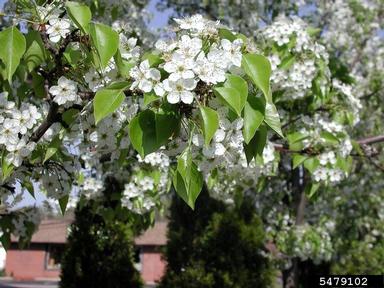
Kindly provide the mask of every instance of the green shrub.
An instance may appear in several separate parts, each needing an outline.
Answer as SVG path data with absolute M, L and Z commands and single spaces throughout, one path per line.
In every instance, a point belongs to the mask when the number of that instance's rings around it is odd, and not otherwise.
M 133 261 L 133 236 L 131 227 L 123 222 L 117 220 L 113 220 L 106 222 L 104 217 L 94 212 L 94 200 L 91 200 L 86 203 L 78 206 L 75 212 L 75 220 L 71 227 L 66 250 L 62 262 L 62 268 L 60 286 L 62 288 L 94 288 L 98 287 L 107 288 L 138 288 L 143 286 L 139 272 L 134 268 Z
M 160 288 L 220 288 L 236 288 L 271 287 L 272 270 L 268 260 L 261 254 L 264 247 L 264 233 L 262 223 L 255 213 L 254 207 L 249 199 L 244 200 L 242 206 L 229 208 L 223 204 L 209 197 L 205 190 L 198 199 L 195 211 L 189 210 L 179 204 L 180 200 L 174 197 L 171 209 L 170 222 L 166 252 L 166 259 L 168 263 L 166 273 L 160 284 Z

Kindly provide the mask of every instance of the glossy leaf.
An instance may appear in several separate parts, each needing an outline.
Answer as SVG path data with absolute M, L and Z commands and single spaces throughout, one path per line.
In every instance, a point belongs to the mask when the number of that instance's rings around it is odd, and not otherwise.
M 141 112 L 135 117 L 131 121 L 129 125 L 129 134 L 132 145 L 136 151 L 140 154 L 142 158 L 149 154 L 158 150 L 161 146 L 165 144 L 172 135 L 177 132 L 179 125 L 179 120 L 176 115 L 169 112 L 164 111 L 157 114 L 151 110 L 146 110 Z
M 271 66 L 269 60 L 264 56 L 256 54 L 247 54 L 243 55 L 242 62 L 242 67 L 247 75 L 250 77 L 253 82 L 263 93 L 267 102 L 272 103 L 272 97 L 270 89 L 270 84 Z
M 219 126 L 219 117 L 217 113 L 217 112 L 210 108 L 205 106 L 201 106 L 200 108 L 200 112 L 202 117 L 203 123 L 203 125 L 202 125 L 205 143 L 208 146 L 212 139 Z
M 281 125 L 279 115 L 276 108 L 274 104 L 270 103 L 266 103 L 265 112 L 265 117 L 264 122 L 272 129 L 281 137 L 284 138 L 284 137 L 283 133 L 281 129 Z
M 108 26 L 103 24 L 97 23 L 91 23 L 89 27 L 90 27 L 90 34 L 93 44 L 96 49 L 99 60 L 102 67 L 106 67 L 110 59 L 114 56 L 117 51 L 119 43 L 119 38 L 118 33 Z
M 26 36 L 25 35 L 26 39 L 27 49 L 24 55 L 24 60 L 27 66 L 29 72 L 30 72 L 44 62 L 46 58 L 46 52 L 40 35 L 38 31 L 31 30 Z
M 196 200 L 202 189 L 203 185 L 203 177 L 200 171 L 198 171 L 196 164 L 192 161 L 192 157 L 189 149 L 188 148 L 178 157 L 177 168 L 173 177 L 173 184 L 176 191 L 181 198 L 194 210 Z
M 252 161 L 253 158 L 258 158 L 262 163 L 262 156 L 264 148 L 266 144 L 267 136 L 267 129 L 265 125 L 262 125 L 257 131 L 254 136 L 248 144 L 244 144 L 244 148 L 246 157 L 248 164 Z
M 294 169 L 298 167 L 300 165 L 306 160 L 308 159 L 308 156 L 306 155 L 297 154 L 293 154 L 292 159 L 293 164 L 292 168 Z
M 304 167 L 310 172 L 313 173 L 320 164 L 319 160 L 315 157 L 312 157 L 307 159 L 302 163 L 304 163 Z
M 247 84 L 245 80 L 239 76 L 227 74 L 227 79 L 223 87 L 217 87 L 214 89 L 216 94 L 223 99 L 226 104 L 239 116 L 241 116 L 241 113 L 245 105 L 247 99 L 248 93 L 248 88 Z
M 129 87 L 129 82 L 118 82 L 114 83 L 107 87 L 98 91 L 97 92 L 93 101 L 95 122 L 96 124 L 101 120 L 112 113 L 118 108 L 119 108 L 121 104 L 125 98 L 124 90 Z
M 5 75 L 9 82 L 12 83 L 12 77 L 15 72 L 26 49 L 26 41 L 24 35 L 14 26 L 7 28 L 0 32 L 0 58 L 5 66 Z
M 62 215 L 64 215 L 66 210 L 69 198 L 69 195 L 66 195 L 59 199 L 59 204 Z
M 245 143 L 248 144 L 251 140 L 264 119 L 265 107 L 265 103 L 259 98 L 253 95 L 249 95 L 246 103 L 244 109 L 244 115 L 243 120 L 244 118 L 243 134 Z
M 82 30 L 84 33 L 88 33 L 89 29 L 89 24 L 91 20 L 92 16 L 90 8 L 84 4 L 76 2 L 71 1 L 67 1 L 65 4 L 68 15 L 78 28 Z
M 219 30 L 219 34 L 220 38 L 225 39 L 227 39 L 232 42 L 238 38 L 229 30 L 224 28 L 220 28 Z

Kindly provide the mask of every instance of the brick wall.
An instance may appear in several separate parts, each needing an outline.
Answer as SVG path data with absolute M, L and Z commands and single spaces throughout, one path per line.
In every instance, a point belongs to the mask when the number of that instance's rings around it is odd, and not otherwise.
M 152 284 L 161 279 L 165 271 L 165 266 L 166 266 L 165 262 L 162 258 L 162 255 L 158 247 L 151 246 L 147 247 L 143 247 L 141 250 L 141 264 L 142 262 L 141 270 L 141 274 L 143 279 L 146 284 Z
M 60 270 L 50 270 L 46 269 L 45 260 L 46 262 L 46 245 L 42 244 L 33 244 L 28 248 L 20 251 L 16 246 L 12 246 L 7 252 L 5 272 L 7 276 L 11 276 L 18 280 L 33 280 L 37 278 L 58 278 L 60 275 Z M 141 249 L 141 274 L 143 279 L 146 284 L 153 284 L 160 279 L 164 273 L 166 264 L 162 257 L 162 255 L 159 247 L 153 246 L 142 246 Z
M 38 278 L 58 278 L 60 274 L 60 270 L 57 269 L 53 270 L 47 270 L 45 266 L 46 253 L 44 245 L 32 245 L 28 249 L 20 250 L 15 247 L 11 247 L 7 252 L 6 263 L 5 271 L 7 276 L 11 276 L 18 280 L 32 280 Z

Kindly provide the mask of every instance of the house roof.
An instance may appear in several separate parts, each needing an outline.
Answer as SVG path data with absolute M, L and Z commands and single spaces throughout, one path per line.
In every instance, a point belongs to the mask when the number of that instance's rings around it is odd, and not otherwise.
M 144 246 L 145 245 L 152 245 L 161 246 L 166 244 L 167 240 L 166 234 L 167 230 L 167 222 L 163 221 L 157 221 L 154 226 L 148 229 L 140 236 L 135 238 L 135 244 L 138 245 Z
M 31 243 L 45 243 L 62 244 L 66 243 L 66 239 L 68 234 L 68 229 L 73 220 L 63 218 L 65 219 L 47 219 L 42 221 L 39 226 L 37 231 L 32 235 Z M 161 246 L 166 244 L 167 222 L 163 221 L 157 221 L 154 226 L 148 229 L 140 236 L 136 237 L 134 241 L 136 245 L 145 246 Z M 17 242 L 19 238 L 12 236 L 11 241 L 13 242 Z

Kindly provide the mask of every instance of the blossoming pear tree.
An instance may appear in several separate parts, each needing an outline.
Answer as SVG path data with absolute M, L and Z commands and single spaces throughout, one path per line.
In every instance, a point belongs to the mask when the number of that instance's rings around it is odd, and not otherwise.
M 212 19 L 219 19 L 224 23 L 247 35 L 252 35 L 259 44 L 264 43 L 264 31 L 280 46 L 286 45 L 290 38 L 292 22 L 303 23 L 297 16 L 312 26 L 308 31 L 317 42 L 323 45 L 328 55 L 327 63 L 333 87 L 348 95 L 353 95 L 349 103 L 355 119 L 353 124 L 347 131 L 352 139 L 361 139 L 359 147 L 352 141 L 355 150 L 350 155 L 355 159 L 346 179 L 320 188 L 311 196 L 302 194 L 311 191 L 305 188 L 310 176 L 300 165 L 294 169 L 290 157 L 282 156 L 279 168 L 279 177 L 270 177 L 266 181 L 259 179 L 256 196 L 258 203 L 256 209 L 262 217 L 271 242 L 276 244 L 279 252 L 278 259 L 283 261 L 283 269 L 298 269 L 298 258 L 302 263 L 303 271 L 308 271 L 308 263 L 332 265 L 332 272 L 337 273 L 369 273 L 382 273 L 382 269 L 364 263 L 380 263 L 384 260 L 380 255 L 384 248 L 381 240 L 383 215 L 384 187 L 381 180 L 383 168 L 383 146 L 381 137 L 362 140 L 369 135 L 382 134 L 383 128 L 382 123 L 384 88 L 383 76 L 384 66 L 384 44 L 382 36 L 384 7 L 382 1 L 343 0 L 327 1 L 261 1 L 257 0 L 243 1 L 204 1 L 162 0 L 160 6 L 173 9 L 175 15 L 194 15 L 196 11 Z M 293 109 L 285 110 L 279 98 L 274 98 L 282 120 L 282 132 L 302 130 L 301 113 Z M 293 70 L 288 70 L 286 74 L 278 68 L 272 75 L 271 81 L 276 83 L 273 76 L 281 77 L 285 92 L 294 89 L 293 97 L 300 97 L 302 87 L 295 89 L 305 77 L 301 71 L 299 78 Z M 310 57 L 295 55 L 295 66 L 308 72 L 308 79 L 312 79 Z M 303 96 L 308 100 L 316 90 L 314 80 L 306 83 L 310 88 Z M 269 59 L 272 65 L 281 65 L 282 60 L 279 55 L 270 54 Z M 313 128 L 322 126 L 322 122 L 315 121 L 313 112 L 306 114 L 313 122 Z M 327 171 L 319 170 L 316 177 L 327 177 Z M 333 179 L 338 178 L 340 174 L 336 172 L 329 176 Z M 373 145 L 365 145 L 374 140 L 378 142 Z M 325 113 L 316 110 L 314 114 Z M 333 158 L 331 152 L 327 157 Z
M 16 208 L 27 192 L 33 195 L 35 190 L 45 191 L 47 197 L 59 202 L 62 212 L 76 198 L 95 197 L 105 190 L 105 180 L 111 178 L 125 185 L 122 200 L 122 212 L 129 210 L 144 217 L 153 217 L 155 211 L 161 210 L 171 188 L 192 208 L 203 186 L 207 186 L 214 197 L 235 205 L 242 193 L 251 191 L 258 197 L 270 197 L 263 188 L 272 179 L 284 179 L 284 165 L 299 169 L 298 185 L 304 187 L 302 197 L 313 197 L 321 186 L 334 185 L 347 177 L 353 164 L 351 154 L 353 146 L 357 153 L 364 154 L 360 146 L 384 141 L 382 136 L 354 140 L 348 133 L 358 121 L 358 113 L 362 105 L 352 93 L 349 86 L 331 77 L 329 57 L 325 47 L 315 41 L 314 31 L 298 18 L 283 18 L 261 29 L 257 38 L 253 39 L 199 15 L 175 20 L 174 36 L 169 39 L 160 39 L 150 48 L 140 47 L 138 39 L 132 36 L 132 28 L 118 22 L 110 26 L 92 20 L 92 11 L 86 4 L 70 1 L 46 4 L 28 1 L 15 1 L 15 14 L 5 15 L 12 23 L 0 31 L 0 80 L 1 218 L 2 244 L 7 247 L 12 233 L 24 240 L 32 234 L 42 215 L 33 207 Z M 327 246 L 316 255 L 322 259 L 327 257 Z M 284 248 L 284 235 L 274 236 Z M 269 210 L 274 216 L 280 202 Z M 317 236 L 310 228 L 302 232 Z M 303 257 L 311 253 L 302 250 Z M 276 186 L 288 184 L 282 181 Z

